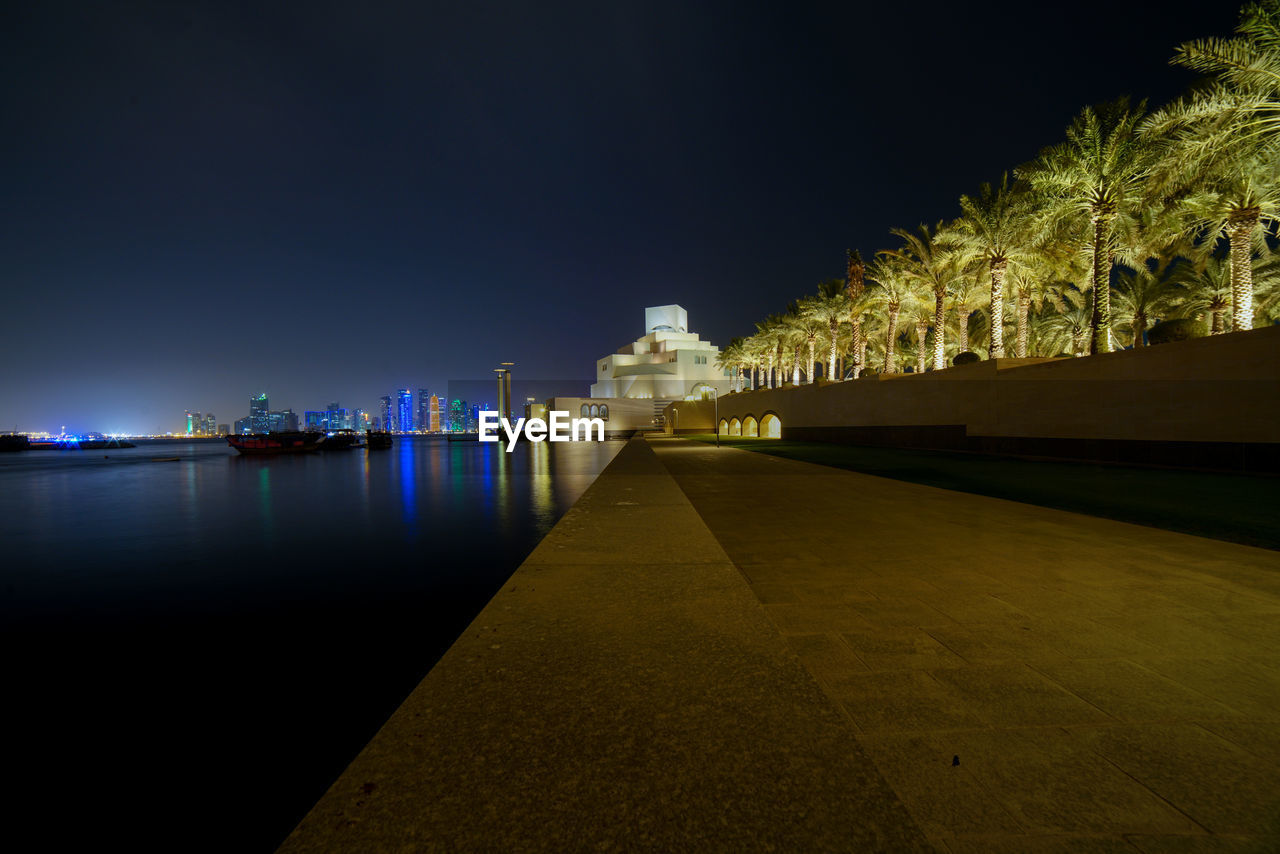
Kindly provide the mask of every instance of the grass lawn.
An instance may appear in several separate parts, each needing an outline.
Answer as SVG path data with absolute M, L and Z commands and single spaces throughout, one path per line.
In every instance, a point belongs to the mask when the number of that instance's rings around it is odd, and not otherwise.
M 722 436 L 721 445 L 947 489 L 990 496 L 1272 549 L 1280 548 L 1280 478 L 1068 462 L 1036 461 L 960 453 Z M 714 433 L 684 437 L 714 444 Z

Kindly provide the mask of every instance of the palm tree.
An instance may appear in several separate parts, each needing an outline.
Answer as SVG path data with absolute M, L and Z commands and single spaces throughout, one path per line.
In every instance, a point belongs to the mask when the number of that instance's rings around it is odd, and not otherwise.
M 1206 38 L 1182 44 L 1171 62 L 1211 76 L 1187 96 L 1153 115 L 1145 128 L 1153 137 L 1167 141 L 1161 176 L 1164 190 L 1190 188 L 1193 194 L 1187 201 L 1209 250 L 1224 236 L 1229 241 L 1232 291 L 1232 330 L 1249 330 L 1253 325 L 1252 257 L 1255 249 L 1263 249 L 1263 232 L 1275 224 L 1280 213 L 1280 100 L 1280 1 L 1266 0 L 1245 6 L 1234 38 Z
M 1233 292 L 1233 272 L 1230 259 L 1210 256 L 1196 263 L 1180 265 L 1180 279 L 1189 295 L 1178 311 L 1180 315 L 1191 317 L 1207 313 L 1210 319 L 1209 330 L 1211 335 L 1223 334 L 1226 330 L 1225 315 L 1231 307 Z M 1258 307 L 1266 318 L 1273 319 L 1276 309 L 1280 307 L 1280 253 L 1267 252 L 1252 262 L 1250 277 L 1260 297 Z
M 858 310 L 863 304 L 862 298 L 865 292 L 865 276 L 866 268 L 859 251 L 855 249 L 846 249 L 846 276 L 845 283 L 850 305 L 850 321 L 852 329 L 852 338 L 853 378 L 857 379 L 860 375 L 863 367 L 863 355 L 865 348 L 862 331 L 862 315 Z
M 826 323 L 814 313 L 811 297 L 791 302 L 788 307 L 787 320 L 793 334 L 793 341 L 796 347 L 793 381 L 796 385 L 800 384 L 800 362 L 799 351 L 801 346 L 806 346 L 808 358 L 805 376 L 806 382 L 812 384 L 814 377 L 814 366 L 816 359 L 816 347 L 818 335 L 825 329 Z
M 913 326 L 916 360 L 915 373 L 921 373 L 925 372 L 928 356 L 928 341 L 929 323 L 931 319 L 931 300 L 917 298 L 912 301 L 908 315 Z M 938 337 L 936 331 L 934 336 Z
M 1088 305 L 1088 294 L 1071 283 L 1060 283 L 1047 294 L 1046 310 L 1037 316 L 1033 323 L 1033 331 L 1040 344 L 1039 355 L 1049 356 L 1069 353 L 1074 356 L 1081 356 L 1087 353 L 1091 336 L 1092 311 Z
M 957 334 L 957 352 L 970 350 L 969 331 L 970 318 L 979 300 L 980 292 L 983 288 L 982 277 L 986 272 L 985 265 L 977 269 L 967 271 L 956 277 L 952 290 L 952 302 Z
M 910 280 L 902 271 L 900 265 L 891 254 L 880 252 L 868 271 L 868 278 L 878 284 L 879 301 L 884 305 L 886 318 L 885 349 L 882 371 L 887 374 L 895 373 L 897 369 L 896 360 L 896 347 L 898 332 L 898 319 L 904 301 L 910 297 Z
M 915 233 L 895 228 L 890 231 L 904 241 L 903 247 L 896 250 L 886 250 L 887 254 L 897 259 L 905 276 L 931 291 L 934 298 L 934 315 L 933 319 L 934 335 L 932 356 L 934 370 L 945 368 L 945 338 L 944 331 L 946 315 L 945 301 L 950 289 L 958 274 L 957 263 L 959 256 L 943 247 L 938 239 L 938 234 L 944 226 L 940 223 L 932 229 L 922 224 Z
M 775 387 L 774 365 L 780 351 L 782 334 L 782 322 L 778 315 L 770 314 L 763 320 L 756 323 L 757 333 L 754 337 L 757 342 L 757 353 L 765 370 L 763 387 L 771 389 Z
M 1144 182 L 1153 163 L 1153 149 L 1137 131 L 1146 105 L 1142 103 L 1131 109 L 1127 98 L 1095 108 L 1087 106 L 1066 131 L 1066 141 L 1046 149 L 1023 173 L 1037 193 L 1043 219 L 1039 226 L 1046 231 L 1069 230 L 1092 245 L 1092 311 L 1090 321 L 1090 352 L 1108 352 L 1111 348 L 1110 273 L 1115 250 L 1113 237 L 1117 219 L 1128 218 L 1143 207 Z
M 743 373 L 750 363 L 746 347 L 746 339 L 739 337 L 735 337 L 717 354 L 717 364 L 721 369 L 730 371 L 732 377 L 731 386 L 734 392 L 741 392 L 743 388 Z
M 1004 357 L 1003 324 L 1004 284 L 1006 273 L 1011 263 L 1018 265 L 1030 256 L 1034 238 L 1031 199 L 1025 187 L 1011 186 L 1007 172 L 998 187 L 983 182 L 978 197 L 962 196 L 960 200 L 963 216 L 954 224 L 962 239 L 963 248 L 981 259 L 990 274 L 989 316 L 991 320 L 988 354 L 991 359 Z
M 1181 265 L 1176 258 L 1165 257 L 1150 266 L 1143 264 L 1136 270 L 1124 270 L 1120 272 L 1114 292 L 1116 315 L 1121 324 L 1130 327 L 1131 347 L 1145 347 L 1145 333 L 1150 323 L 1163 319 L 1185 299 L 1186 291 L 1179 279 L 1178 270 Z
M 826 372 L 826 379 L 833 379 L 836 375 L 836 362 L 838 353 L 839 333 L 842 320 L 850 316 L 850 310 L 844 282 L 838 279 L 831 279 L 819 283 L 817 295 L 809 299 L 806 304 L 807 309 L 813 318 L 826 328 L 826 340 L 829 345 Z M 811 357 L 811 376 L 812 372 L 812 355 Z

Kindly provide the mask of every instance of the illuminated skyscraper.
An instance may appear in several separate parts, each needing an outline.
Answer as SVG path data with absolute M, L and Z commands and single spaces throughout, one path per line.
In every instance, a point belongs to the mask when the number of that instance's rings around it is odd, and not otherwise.
M 398 398 L 397 414 L 399 419 L 398 424 L 398 430 L 401 432 L 412 432 L 414 428 L 413 409 L 413 396 L 410 389 L 400 389 L 397 394 Z
M 392 398 L 389 395 L 380 397 L 381 408 L 380 421 L 382 429 L 390 432 L 394 430 Z
M 189 410 L 185 412 L 185 432 L 188 436 L 198 434 L 203 426 L 200 412 L 193 412 Z
M 429 430 L 432 432 L 440 432 L 440 399 L 435 395 L 430 396 L 430 411 Z
M 264 433 L 270 430 L 269 418 L 269 407 L 267 394 L 263 393 L 250 399 L 249 417 L 252 433 Z
M 218 433 L 218 428 L 214 414 L 210 413 L 206 413 L 204 417 L 202 432 L 204 436 L 216 436 Z
M 465 422 L 466 402 L 459 399 L 454 399 L 449 408 L 448 429 L 453 432 L 463 432 L 465 429 Z
M 422 388 L 417 389 L 417 422 L 420 428 L 425 430 L 430 423 L 430 394 L 428 389 Z

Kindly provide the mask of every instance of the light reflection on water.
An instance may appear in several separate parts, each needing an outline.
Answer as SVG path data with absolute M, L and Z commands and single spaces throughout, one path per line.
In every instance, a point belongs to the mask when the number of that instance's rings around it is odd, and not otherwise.
M 212 443 L 156 444 L 103 452 L 30 452 L 0 455 L 0 642 L 21 653 L 6 687 L 9 696 L 24 698 L 18 722 L 39 758 L 10 765 L 45 802 L 72 804 L 96 833 L 152 834 L 136 847 L 163 849 L 179 832 L 210 827 L 209 850 L 271 851 L 540 539 L 622 445 L 520 443 L 510 455 L 499 445 L 398 438 L 391 449 L 263 458 L 237 457 L 227 446 Z M 130 793 L 143 789 L 154 820 L 139 832 Z M 270 794 L 244 798 L 243 780 L 270 777 Z M 79 792 L 96 792 L 92 805 L 78 803 Z M 92 715 L 84 715 L 85 697 L 98 698 Z

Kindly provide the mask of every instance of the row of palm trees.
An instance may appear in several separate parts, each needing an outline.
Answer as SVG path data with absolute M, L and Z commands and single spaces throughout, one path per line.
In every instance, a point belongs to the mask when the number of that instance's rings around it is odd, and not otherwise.
M 817 292 L 758 322 L 753 336 L 733 339 L 720 355 L 720 364 L 734 373 L 737 389 L 860 376 L 868 371 L 929 370 L 946 368 L 948 356 L 984 346 L 989 358 L 1074 355 L 1109 352 L 1117 346 L 1143 347 L 1148 329 L 1158 321 L 1183 317 L 1203 322 L 1209 335 L 1240 331 L 1280 319 L 1280 252 L 1273 253 L 1280 213 L 1280 0 L 1261 0 L 1244 8 L 1234 37 L 1204 39 L 1180 45 L 1171 61 L 1206 75 L 1186 96 L 1155 112 L 1125 99 L 1083 110 L 1066 130 L 1065 139 L 973 195 L 961 196 L 958 218 L 913 230 L 891 229 L 899 245 L 878 252 L 868 264 L 854 249 L 847 252 L 845 278 L 820 282 Z M 900 365 L 900 356 L 914 356 L 914 365 Z

